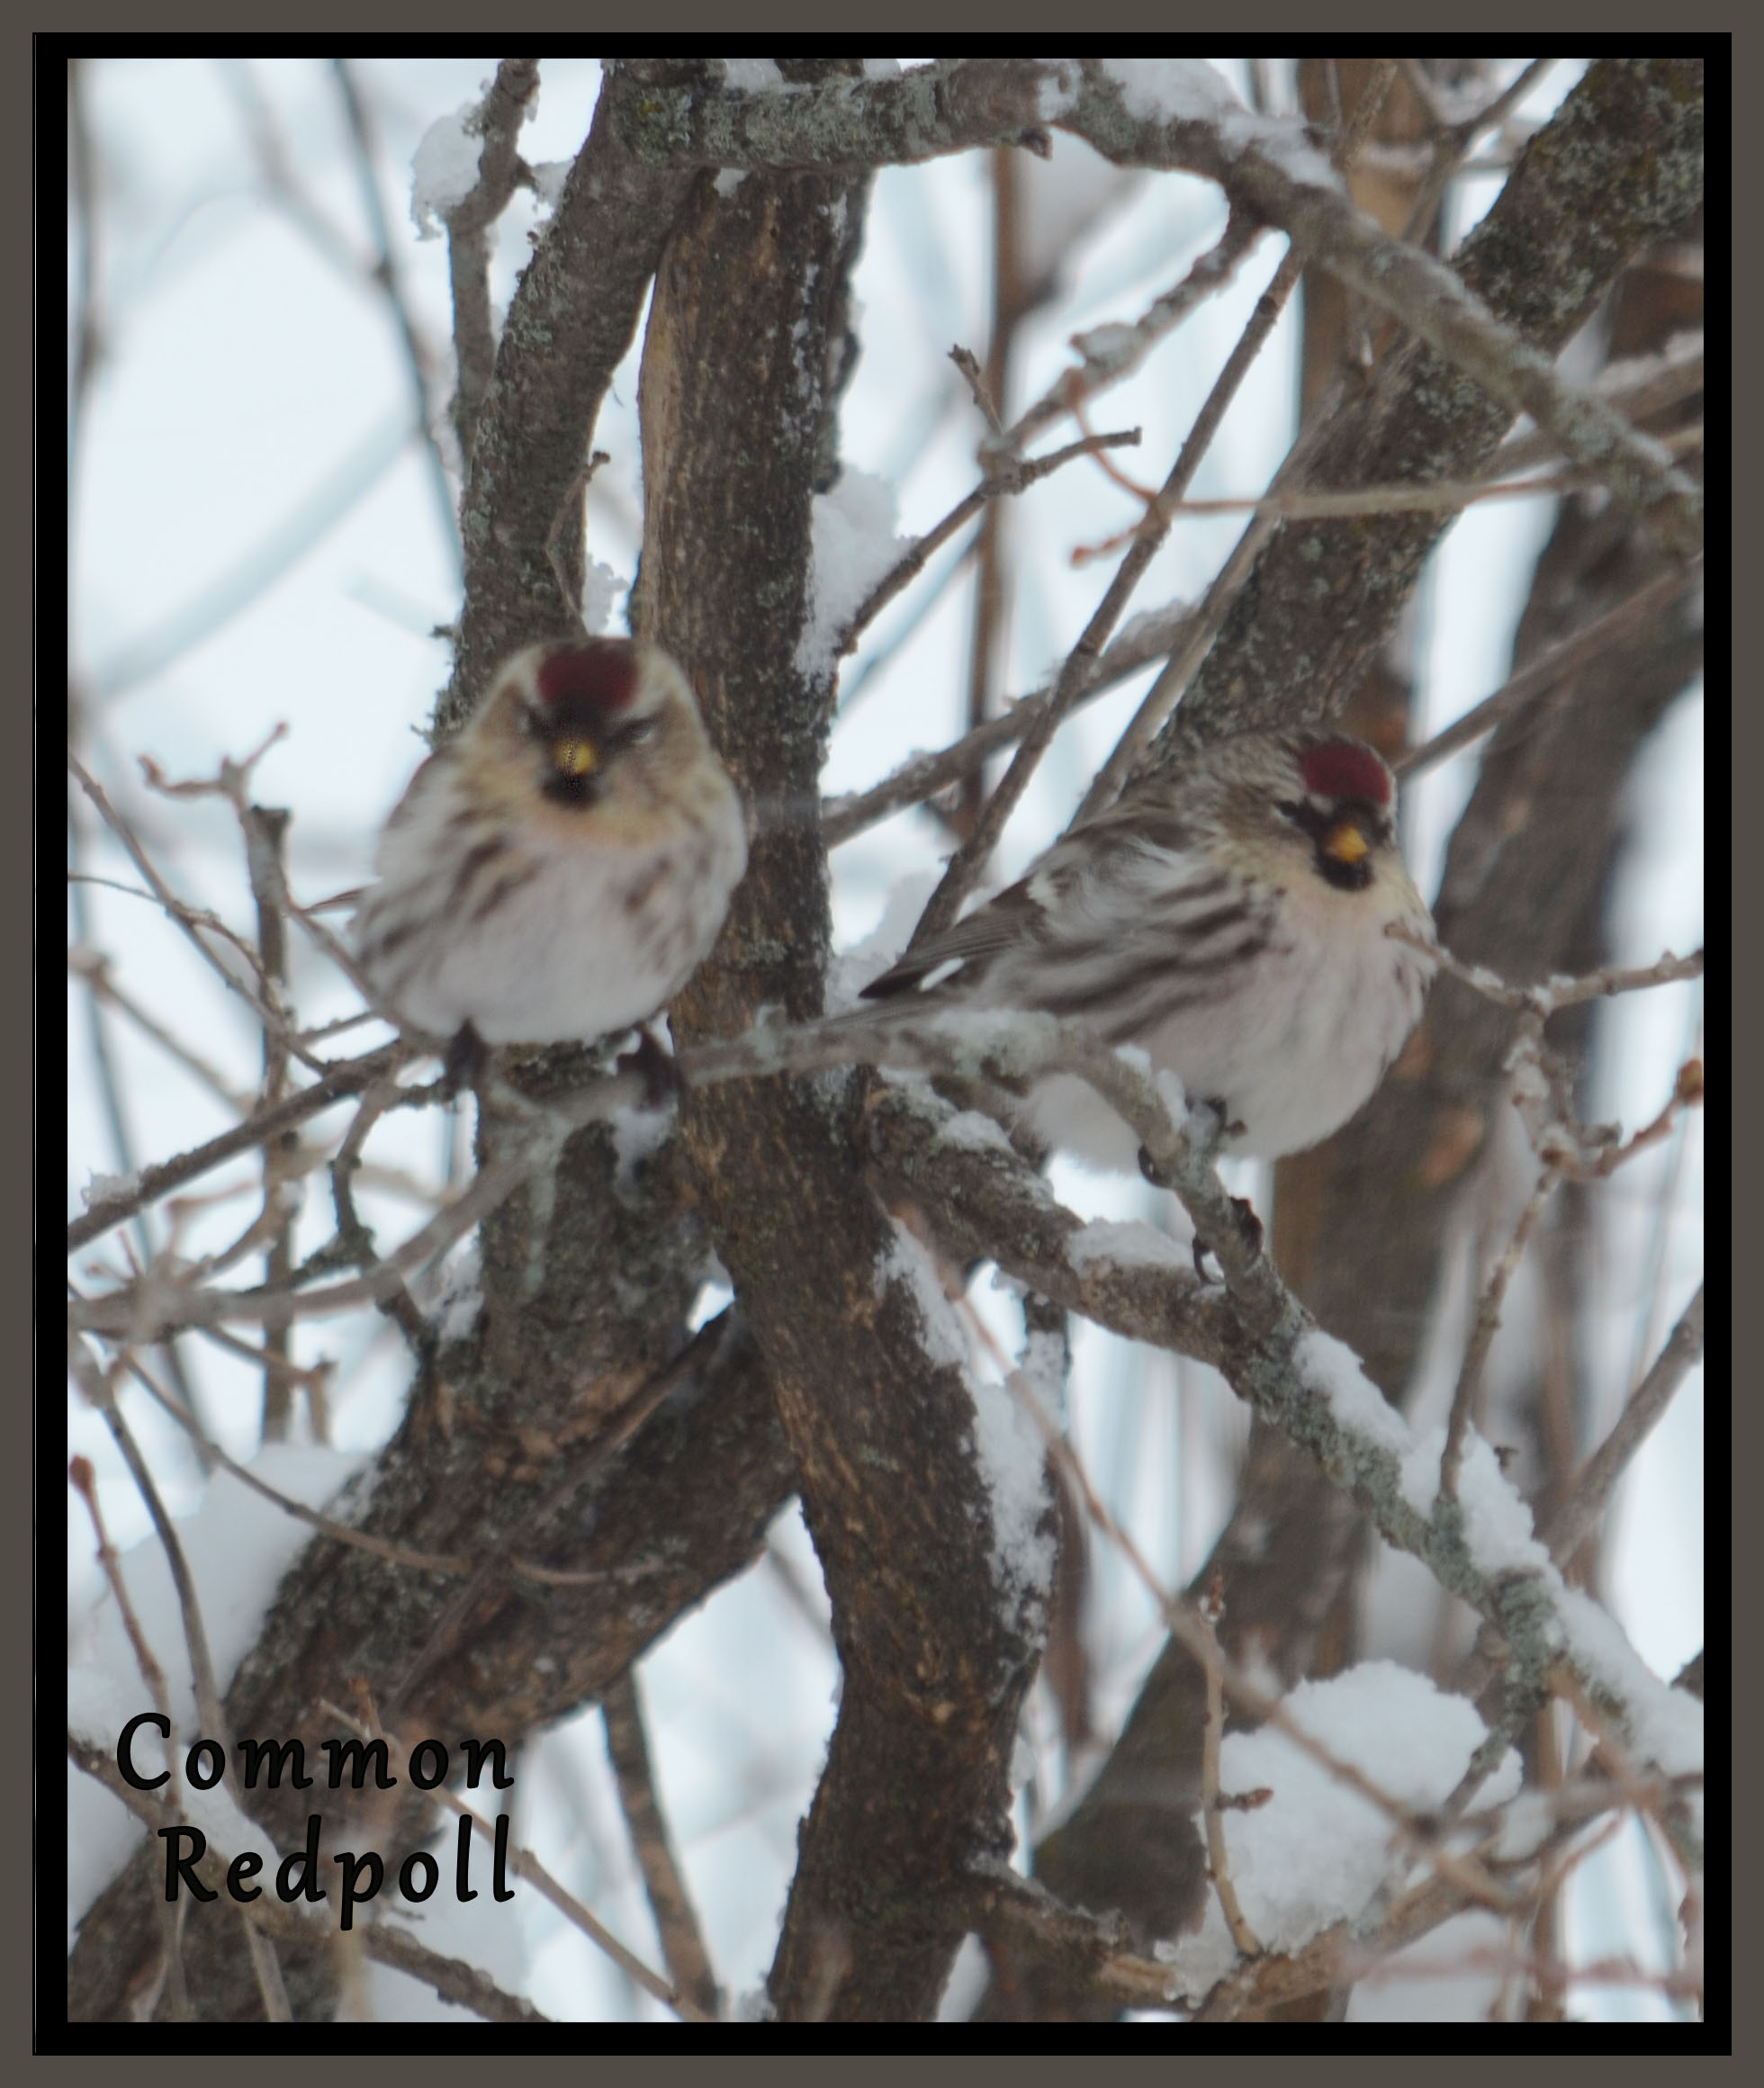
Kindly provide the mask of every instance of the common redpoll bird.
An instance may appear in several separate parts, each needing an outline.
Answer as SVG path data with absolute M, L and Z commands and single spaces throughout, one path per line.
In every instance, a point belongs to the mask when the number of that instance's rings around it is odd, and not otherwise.
M 508 659 L 466 729 L 422 763 L 381 832 L 375 883 L 356 914 L 355 939 L 364 972 L 379 999 L 405 1022 L 437 1036 L 463 1035 L 467 1023 L 484 1044 L 593 1040 L 645 1021 L 678 990 L 711 949 L 746 863 L 746 835 L 739 796 L 712 748 L 687 679 L 668 653 L 647 643 L 600 638 L 530 646 Z
M 1322 728 L 1238 734 L 1207 746 L 1169 776 L 1141 782 L 1051 847 L 1017 884 L 913 951 L 864 990 L 873 999 L 919 991 L 932 1005 L 1026 1008 L 1086 1022 L 1112 1044 L 1135 1044 L 1179 1077 L 1189 1102 L 1220 1104 L 1226 1152 L 1272 1158 L 1318 1143 L 1367 1102 L 1419 1018 L 1434 959 L 1385 932 L 1390 923 L 1427 935 L 1432 921 L 1402 862 L 1393 829 L 1391 771 L 1368 745 Z M 1028 1126 L 1045 1141 L 1102 1165 L 1131 1167 L 1135 1146 L 1120 1120 L 1075 1076 L 1058 1075 L 1037 1084 L 1027 1105 Z

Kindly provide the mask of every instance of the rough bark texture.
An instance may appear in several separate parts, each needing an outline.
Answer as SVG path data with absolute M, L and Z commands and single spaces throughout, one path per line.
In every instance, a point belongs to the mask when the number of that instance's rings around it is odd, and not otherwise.
M 518 1740 L 587 1703 L 679 1616 L 758 1556 L 767 1526 L 795 1490 L 795 1471 L 755 1350 L 737 1329 L 610 1460 L 597 1465 L 597 1441 L 652 1372 L 680 1353 L 708 1246 L 677 1147 L 622 1170 L 614 1137 L 603 1127 L 572 1140 L 554 1173 L 518 1192 L 481 1229 L 482 1312 L 469 1339 L 445 1348 L 418 1377 L 404 1425 L 378 1461 L 360 1527 L 411 1547 L 482 1562 L 471 1578 L 434 1576 L 320 1539 L 295 1564 L 227 1700 L 234 1732 L 285 1738 L 336 1732 L 320 1700 L 348 1704 L 352 1677 L 365 1679 L 387 1720 L 412 1732 Z M 594 412 L 634 326 L 654 256 L 691 178 L 633 172 L 598 115 L 552 231 L 518 287 L 482 414 L 467 512 L 468 611 L 454 691 L 475 698 L 500 654 L 554 627 L 560 607 L 544 546 L 559 500 L 587 449 Z M 122 1872 L 88 1913 L 69 1964 L 69 2007 L 75 2020 L 118 2020 L 161 1946 L 158 1844 Z M 206 2020 L 255 2020 L 261 2007 L 234 1922 L 202 1909 L 186 1923 L 183 1952 L 196 2012 Z M 286 1976 L 298 2015 L 323 2020 L 335 2003 L 335 1966 L 291 1948 Z M 563 1087 L 592 1060 L 566 1048 L 507 1070 L 532 1093 Z M 262 1792 L 252 1802 L 284 1845 L 300 1841 L 307 1808 Z M 607 1576 L 582 1587 L 542 1587 L 508 1571 L 509 1552 L 553 1569 Z M 349 1814 L 328 1805 L 327 1847 L 348 1847 Z M 496 1150 L 494 1118 L 480 1125 L 480 1153 Z M 584 1473 L 580 1489 L 555 1498 L 572 1468 Z M 444 698 L 439 726 L 458 720 Z
M 1463 282 L 1538 349 L 1556 353 L 1590 317 L 1624 265 L 1639 251 L 1678 230 L 1699 204 L 1702 186 L 1701 63 L 1649 59 L 1597 62 L 1523 154 L 1494 206 L 1453 260 Z M 1450 516 L 1390 515 L 1289 525 L 1273 538 L 1148 765 L 1157 769 L 1179 759 L 1184 736 L 1338 714 L 1373 660 Z M 1425 345 L 1410 340 L 1382 358 L 1364 396 L 1343 409 L 1318 452 L 1310 483 L 1324 489 L 1472 476 L 1494 449 L 1514 416 Z
M 1437 1276 L 1443 1238 L 1503 1090 L 1498 1070 L 1512 1018 L 1443 978 L 1415 1040 L 1372 1103 L 1335 1140 L 1282 1164 L 1274 1246 L 1282 1273 L 1393 1400 L 1406 1392 Z M 1577 927 L 1603 876 L 1610 822 L 1636 746 L 1701 662 L 1682 607 L 1632 653 L 1625 675 L 1584 674 L 1498 735 L 1454 840 L 1437 915 L 1441 937 L 1458 953 L 1523 981 L 1565 968 Z M 1687 68 L 1651 62 L 1596 65 L 1531 147 L 1457 263 L 1494 310 L 1554 348 L 1585 323 L 1635 249 L 1678 229 L 1696 205 L 1701 161 L 1678 103 Z M 1153 759 L 1173 756 L 1184 729 L 1209 733 L 1338 710 L 1378 657 L 1444 518 L 1391 516 L 1287 527 L 1274 539 Z M 1170 1641 L 1155 1664 L 1112 1756 L 1073 1814 L 1037 1849 L 1036 1875 L 1062 1898 L 1123 1912 L 1144 1933 L 1172 1934 L 1202 1912 L 1205 1870 L 1192 1808 L 1197 1804 L 1204 1680 L 1192 1657 Z M 1225 1571 L 1224 1645 L 1238 1659 L 1264 1658 L 1288 1682 L 1306 1675 L 1364 1535 L 1354 1509 L 1298 1451 L 1256 1429 L 1233 1516 L 1192 1588 Z M 1412 342 L 1386 356 L 1322 448 L 1315 482 L 1339 486 L 1471 473 L 1506 431 L 1508 412 Z M 1102 2013 L 1050 1963 L 1036 1966 L 1019 1951 L 1006 1968 L 1012 2013 Z M 1631 563 L 1574 621 L 1598 613 L 1659 568 Z M 1632 546 L 1648 542 L 1631 517 L 1616 511 L 1608 526 Z M 1158 1805 L 1177 1811 L 1155 1828 Z
M 963 1932 L 959 1894 L 968 1864 L 1009 1851 L 1009 1765 L 1018 1706 L 1039 1653 L 1040 1592 L 995 1574 L 992 1508 L 975 1451 L 976 1409 L 962 1370 L 927 1345 L 925 1299 L 911 1265 L 922 1250 L 900 1234 L 862 1174 L 858 1140 L 865 1083 L 845 1076 L 736 1086 L 687 1102 L 682 1117 L 716 1239 L 766 1358 L 831 1597 L 843 1688 L 827 1768 L 807 1821 L 770 1989 L 785 2019 L 921 2020 L 932 2013 Z M 845 353 L 846 279 L 857 250 L 866 184 L 831 176 L 751 176 L 725 201 L 705 180 L 658 277 L 641 387 L 647 507 L 640 627 L 666 643 L 694 675 L 716 742 L 748 799 L 814 803 L 830 713 L 831 668 L 797 662 L 809 570 L 811 495 L 831 482 L 829 436 Z M 718 949 L 672 1012 L 680 1039 L 739 1032 L 765 1004 L 797 1019 L 820 1011 L 829 934 L 825 850 L 806 825 L 761 833 Z
M 923 1255 L 892 1211 L 961 1258 L 986 1255 L 1058 1303 L 1237 1368 L 1244 1344 L 1230 1301 L 1160 1273 L 1067 1261 L 1072 1220 L 1014 1159 L 937 1137 L 937 1112 L 848 1074 L 721 1088 L 682 1107 L 682 1137 L 623 1173 L 608 1131 L 586 1132 L 482 1228 L 482 1315 L 424 1370 L 359 1516 L 364 1530 L 481 1563 L 450 1579 L 316 1542 L 295 1566 L 227 1702 L 237 1733 L 317 1736 L 359 1676 L 401 1731 L 508 1741 L 590 1702 L 682 1612 L 753 1557 L 797 1480 L 832 1596 L 844 1691 L 828 1762 L 802 1841 L 770 1991 L 785 2018 L 924 2019 L 933 2013 L 972 1906 L 972 1867 L 1009 1850 L 1010 1751 L 1042 1629 L 1042 1582 L 1001 1562 L 970 1390 Z M 468 587 L 455 675 L 436 724 L 454 730 L 508 650 L 570 622 L 550 554 L 605 392 L 661 258 L 641 386 L 647 516 L 634 618 L 687 663 L 718 745 L 748 800 L 814 805 L 832 698 L 831 667 L 796 655 L 809 589 L 812 496 L 834 482 L 838 389 L 850 361 L 847 285 L 863 220 L 862 176 L 755 172 L 725 199 L 705 174 L 633 161 L 622 142 L 653 114 L 646 89 L 704 73 L 700 62 L 616 66 L 554 223 L 517 292 L 479 422 L 464 517 Z M 1449 1214 L 1488 1133 L 1508 1017 L 1442 980 L 1415 1046 L 1351 1131 L 1282 1184 L 1280 1264 L 1393 1399 L 1407 1385 Z M 1498 737 L 1453 847 L 1438 917 L 1453 947 L 1521 979 L 1557 968 L 1589 916 L 1634 748 L 1696 667 L 1700 643 L 1682 606 L 1615 671 L 1565 683 Z M 1629 256 L 1682 221 L 1700 184 L 1700 67 L 1655 58 L 1597 64 L 1531 148 L 1462 258 L 1465 276 L 1497 313 L 1552 350 L 1585 321 Z M 1441 525 L 1399 517 L 1290 527 L 1274 539 L 1179 716 L 1203 731 L 1338 709 L 1377 652 Z M 1074 1902 L 1124 1909 L 1141 1936 L 1174 1934 L 1199 1911 L 1199 1672 L 1170 1647 L 1085 1802 L 1037 1854 L 1040 1877 Z M 1257 1432 L 1237 1512 L 1214 1556 L 1227 1574 L 1226 1646 L 1293 1679 L 1307 1670 L 1352 1558 L 1354 1509 L 1301 1455 Z M 819 1012 L 829 944 L 825 847 L 809 820 L 762 832 L 719 947 L 672 1012 L 681 1040 L 742 1031 L 765 1005 L 795 1018 Z M 1498 441 L 1509 413 L 1414 343 L 1388 355 L 1325 444 L 1320 484 L 1467 473 Z M 162 1948 L 157 1843 L 94 1904 L 68 1967 L 75 2020 L 123 2020 Z M 1620 518 L 1552 608 L 1547 560 L 1524 652 L 1607 606 L 1653 569 L 1645 534 Z M 712 1243 L 737 1283 L 741 1317 L 705 1340 L 685 1381 L 621 1449 L 596 1450 L 656 1370 L 674 1363 Z M 262 2005 L 228 1909 L 193 1913 L 183 1957 L 199 2016 L 253 2020 Z M 1001 1961 L 994 2012 L 1094 2014 L 1084 1980 L 1021 1948 Z M 297 2018 L 323 2019 L 336 2000 L 333 1958 L 286 1946 L 282 1961 Z M 361 1826 L 392 1858 L 413 1820 L 328 1806 L 328 1850 Z M 508 1069 L 530 1091 L 568 1086 L 590 1059 L 559 1050 Z M 306 1795 L 259 1793 L 260 1815 L 285 1846 L 300 1840 Z M 514 1556 L 603 1578 L 560 1588 L 518 1577 Z M 787 64 L 806 85 L 851 65 Z
M 577 627 L 575 608 L 561 593 L 549 552 L 568 500 L 576 503 L 578 546 L 582 474 L 601 400 L 632 341 L 663 243 L 695 177 L 689 171 L 637 166 L 617 139 L 616 112 L 652 77 L 687 76 L 693 67 L 652 60 L 610 70 L 590 137 L 572 169 L 553 221 L 511 303 L 498 351 L 494 380 L 478 417 L 462 515 L 465 592 L 453 678 L 436 720 L 443 734 L 457 729 L 481 699 L 498 664 L 521 644 Z
M 430 1575 L 320 1539 L 302 1554 L 226 1699 L 229 1722 L 237 1735 L 316 1740 L 338 1731 L 320 1700 L 352 1707 L 353 1678 L 367 1681 L 388 1724 L 413 1736 L 503 1738 L 512 1751 L 526 1734 L 589 1703 L 681 1615 L 760 1554 L 768 1525 L 794 1490 L 794 1470 L 752 1344 L 736 1334 L 713 1356 L 710 1374 L 682 1384 L 629 1443 L 540 1525 L 533 1512 L 566 1469 L 564 1457 L 528 1436 L 523 1446 L 505 1420 L 506 1381 L 487 1367 L 478 1341 L 442 1353 L 437 1383 L 449 1389 L 454 1421 L 444 1425 L 434 1404 L 412 1413 L 382 1458 L 360 1527 L 417 1547 L 494 1559 L 499 1545 L 550 1568 L 597 1576 L 584 1586 L 542 1587 L 501 1569 L 490 1573 L 463 1616 L 454 1615 L 467 1581 Z M 69 1964 L 69 2016 L 79 2021 L 126 2020 L 128 1995 L 145 1981 L 161 1947 L 164 1851 L 156 1840 L 140 1850 L 87 1913 Z M 191 1909 L 182 1948 L 194 2005 L 202 2020 L 256 2020 L 262 2009 L 236 1921 L 224 1903 Z M 325 1817 L 324 1856 L 350 1846 L 364 1800 L 291 1790 L 236 1794 L 287 1850 L 299 1845 L 315 1796 Z M 284 1968 L 298 2020 L 328 2020 L 337 1999 L 333 1958 L 283 1945 Z M 376 1824 L 365 1845 L 402 1855 L 413 1822 L 407 1815 Z M 399 1705 L 400 1683 L 429 1648 L 439 1655 Z M 608 1325 L 602 1334 L 616 1353 L 628 1353 L 632 1329 Z

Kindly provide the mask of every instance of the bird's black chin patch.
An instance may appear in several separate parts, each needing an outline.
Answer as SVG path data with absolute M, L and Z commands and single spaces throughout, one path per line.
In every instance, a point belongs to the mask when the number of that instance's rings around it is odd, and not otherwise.
M 1369 857 L 1350 862 L 1340 861 L 1319 848 L 1316 856 L 1316 866 L 1321 876 L 1334 887 L 1346 891 L 1364 890 L 1372 880 L 1372 865 Z
M 542 785 L 542 793 L 552 803 L 577 809 L 584 808 L 593 803 L 598 794 L 598 778 L 590 775 L 577 775 L 554 770 Z

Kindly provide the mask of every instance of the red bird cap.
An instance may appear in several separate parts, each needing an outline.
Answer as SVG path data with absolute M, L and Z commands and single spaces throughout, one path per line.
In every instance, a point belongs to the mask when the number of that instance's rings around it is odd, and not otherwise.
M 627 641 L 608 640 L 558 646 L 549 652 L 539 664 L 536 679 L 540 698 L 553 710 L 567 714 L 616 712 L 628 706 L 635 693 L 640 670 L 634 647 Z
M 1382 807 L 1390 805 L 1391 795 L 1391 774 L 1381 759 L 1364 744 L 1349 740 L 1331 740 L 1311 747 L 1301 755 L 1300 765 L 1306 789 L 1318 797 L 1331 800 L 1354 800 Z

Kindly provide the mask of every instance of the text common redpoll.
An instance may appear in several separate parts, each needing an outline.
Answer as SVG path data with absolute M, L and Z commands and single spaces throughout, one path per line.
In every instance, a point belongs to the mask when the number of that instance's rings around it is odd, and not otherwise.
M 356 914 L 355 939 L 364 972 L 380 1002 L 403 1022 L 443 1038 L 470 1023 L 485 1044 L 593 1040 L 644 1022 L 664 1005 L 711 950 L 747 860 L 741 801 L 712 748 L 685 674 L 660 647 L 636 641 L 600 638 L 530 646 L 508 659 L 468 726 L 421 765 L 381 832 L 374 885 Z
M 1400 859 L 1393 824 L 1391 771 L 1363 742 L 1323 729 L 1235 734 L 1197 752 L 1174 773 L 1131 786 L 1117 803 L 1056 842 L 1020 881 L 905 957 L 864 992 L 884 1001 L 905 994 L 939 1007 L 1028 1008 L 1087 1022 L 1112 1044 L 1134 1044 L 1180 1079 L 1189 1100 L 1223 1105 L 1226 1152 L 1273 1158 L 1325 1138 L 1367 1102 L 1418 1020 L 1435 967 L 1431 957 L 1385 932 L 1391 924 L 1430 936 L 1432 921 Z M 1028 1125 L 1042 1140 L 1100 1165 L 1131 1167 L 1136 1144 L 1120 1120 L 1077 1078 L 1059 1074 L 1036 1084 L 1026 1109 Z

